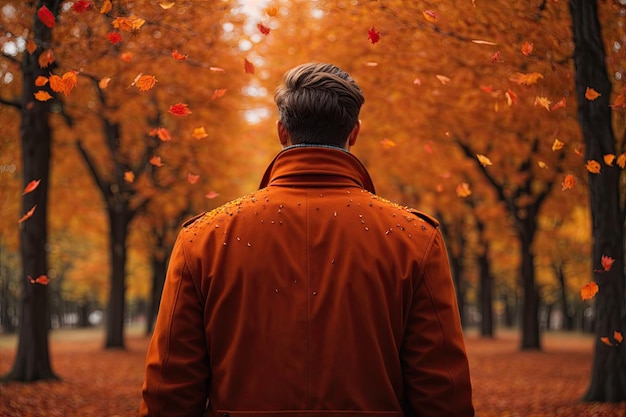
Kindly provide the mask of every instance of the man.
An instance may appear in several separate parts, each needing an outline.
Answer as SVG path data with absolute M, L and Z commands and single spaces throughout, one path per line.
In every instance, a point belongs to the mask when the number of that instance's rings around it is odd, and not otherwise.
M 312 417 L 473 416 L 469 370 L 445 245 L 435 219 L 377 197 L 365 167 L 347 150 L 356 143 L 360 127 L 359 112 L 364 100 L 360 89 L 348 74 L 331 64 L 305 64 L 288 71 L 274 98 L 279 109 L 278 136 L 284 148 L 265 171 L 260 190 L 184 223 L 172 253 L 154 334 L 148 351 L 140 416 L 253 416 Z

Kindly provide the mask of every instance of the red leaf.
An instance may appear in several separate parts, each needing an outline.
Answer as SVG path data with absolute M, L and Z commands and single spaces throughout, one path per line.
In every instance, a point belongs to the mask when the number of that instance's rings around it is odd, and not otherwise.
M 604 255 L 602 255 L 601 260 L 602 267 L 604 268 L 604 271 L 608 271 L 611 269 L 613 262 L 614 264 L 615 259 L 611 257 Z
M 501 59 L 501 54 L 499 50 L 492 55 L 491 60 L 492 63 L 502 62 Z
M 86 0 L 77 0 L 73 5 L 72 9 L 77 13 L 82 13 L 90 9 L 92 5 L 90 1 Z
M 23 196 L 24 195 L 31 192 L 37 188 L 41 180 L 33 180 L 28 183 L 23 192 Z
M 270 33 L 270 28 L 269 28 L 263 24 L 258 22 L 257 27 L 261 33 L 265 35 L 269 35 Z
M 106 35 L 107 39 L 112 43 L 110 44 L 116 44 L 122 41 L 122 37 L 120 33 L 116 32 L 111 32 Z
M 49 283 L 49 280 L 47 276 L 45 275 L 40 275 L 38 278 L 34 279 L 29 275 L 27 275 L 27 278 L 31 284 L 35 284 L 46 285 Z
M 179 103 L 172 105 L 168 111 L 171 114 L 175 116 L 184 116 L 188 115 L 192 113 L 187 104 L 182 103 Z
M 46 26 L 52 29 L 55 25 L 55 18 L 51 11 L 44 5 L 37 12 L 37 14 L 41 22 Z
M 244 59 L 244 72 L 248 74 L 254 74 L 255 70 L 255 68 L 253 64 L 246 59 Z
M 555 111 L 554 110 L 566 107 L 566 99 L 564 96 L 560 101 L 556 103 L 552 106 L 551 111 Z
M 160 157 L 158 156 L 152 156 L 149 162 L 152 165 L 158 167 L 162 167 L 163 165 L 163 164 Z
M 188 183 L 192 184 L 196 184 L 200 177 L 200 175 L 192 174 L 193 173 L 188 173 L 187 178 Z
M 183 61 L 187 59 L 188 55 L 185 55 L 181 54 L 176 50 L 174 50 L 171 54 L 172 58 L 179 61 Z
M 376 44 L 380 40 L 381 34 L 378 30 L 377 31 L 373 25 L 368 31 L 368 38 L 372 44 Z
M 37 205 L 35 204 L 27 213 L 18 220 L 18 224 L 19 224 L 23 222 L 32 216 L 34 213 Z

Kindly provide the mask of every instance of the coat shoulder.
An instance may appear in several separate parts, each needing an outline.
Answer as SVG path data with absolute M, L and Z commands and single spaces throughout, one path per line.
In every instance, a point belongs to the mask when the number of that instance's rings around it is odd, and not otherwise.
M 412 214 L 416 216 L 420 221 L 425 222 L 429 224 L 435 228 L 439 227 L 440 223 L 436 218 L 422 211 L 409 207 L 400 205 L 391 201 L 386 199 L 379 196 L 373 195 L 374 198 L 390 206 L 404 211 Z

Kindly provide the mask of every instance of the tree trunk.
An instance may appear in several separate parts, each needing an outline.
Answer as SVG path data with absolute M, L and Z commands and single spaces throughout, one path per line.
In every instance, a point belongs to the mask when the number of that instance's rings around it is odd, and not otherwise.
M 563 317 L 563 325 L 564 329 L 570 331 L 574 329 L 574 325 L 575 319 L 571 310 L 567 297 L 567 291 L 565 279 L 565 276 L 562 265 L 554 265 L 555 274 L 559 283 L 559 290 L 561 301 L 561 305 Z
M 154 324 L 158 311 L 166 275 L 167 262 L 167 258 L 163 256 L 161 251 L 157 249 L 155 254 L 152 258 L 152 285 L 151 292 L 148 304 L 149 304 L 146 320 L 146 335 L 151 335 L 154 328 Z
M 47 275 L 47 212 L 49 177 L 49 169 L 51 154 L 51 132 L 48 118 L 50 113 L 50 103 L 34 100 L 36 76 L 47 76 L 51 68 L 41 69 L 38 64 L 38 58 L 44 48 L 51 40 L 51 31 L 35 15 L 33 23 L 34 38 L 39 46 L 33 54 L 23 53 L 22 70 L 23 77 L 21 139 L 24 186 L 33 180 L 42 180 L 36 190 L 22 196 L 22 215 L 34 208 L 33 216 L 20 224 L 20 230 L 22 269 L 20 313 L 17 354 L 12 369 L 3 379 L 13 381 L 33 381 L 57 378 L 51 367 L 49 357 L 48 332 L 50 323 L 47 286 L 37 283 L 33 284 L 27 277 L 37 278 L 42 275 Z M 37 10 L 44 5 L 55 15 L 58 9 L 59 1 L 40 1 L 36 5 Z
M 521 347 L 523 350 L 534 349 L 541 349 L 538 314 L 539 304 L 539 295 L 535 282 L 534 255 L 531 248 L 532 238 L 522 234 L 520 239 L 521 263 L 521 273 L 523 292 L 522 319 L 522 336 Z
M 492 281 L 489 270 L 489 263 L 486 251 L 478 257 L 479 271 L 480 293 L 481 323 L 481 336 L 492 338 L 494 335 L 493 310 L 493 300 Z
M 602 256 L 609 256 L 616 259 L 609 271 L 595 272 L 595 279 L 600 289 L 595 299 L 596 313 L 596 342 L 590 386 L 583 399 L 587 401 L 615 402 L 626 401 L 626 345 L 615 340 L 613 336 L 616 331 L 626 334 L 624 260 L 623 223 L 619 200 L 619 168 L 603 165 L 600 174 L 589 174 L 590 203 L 592 216 L 593 254 L 594 269 L 600 269 Z M 605 54 L 597 12 L 596 0 L 570 0 L 570 9 L 573 21 L 574 52 L 576 88 L 578 103 L 578 115 L 586 148 L 585 160 L 603 161 L 603 155 L 615 153 L 615 140 L 612 129 L 610 104 L 611 86 L 605 63 Z M 586 100 L 585 93 L 589 86 L 601 94 L 596 100 Z M 601 337 L 608 337 L 613 346 L 609 346 L 601 341 Z

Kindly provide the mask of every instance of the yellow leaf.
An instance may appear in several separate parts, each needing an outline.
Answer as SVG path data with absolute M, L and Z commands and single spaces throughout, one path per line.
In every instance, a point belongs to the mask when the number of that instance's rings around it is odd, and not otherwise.
M 606 165 L 609 166 L 613 166 L 613 163 L 615 159 L 615 155 L 613 154 L 605 154 L 603 157 L 603 159 Z
M 581 294 L 582 300 L 587 300 L 593 298 L 597 293 L 599 289 L 597 284 L 596 283 L 592 281 L 592 282 L 585 284 L 581 289 Z
M 34 93 L 35 98 L 39 101 L 46 101 L 53 98 L 47 91 L 46 91 L 41 90 Z
M 449 77 L 442 75 L 437 74 L 436 77 L 443 85 L 446 85 L 451 81 Z
M 204 127 L 197 127 L 199 128 L 194 128 L 192 134 L 193 137 L 198 140 L 204 138 L 208 136 L 208 135 Z
M 586 88 L 585 97 L 586 99 L 592 101 L 596 100 L 601 94 L 599 93 L 595 90 L 592 88 L 588 87 Z
M 538 95 L 535 99 L 534 105 L 536 106 L 538 105 L 545 108 L 548 111 L 550 111 L 550 106 L 551 102 L 548 98 L 544 97 L 540 97 Z
M 112 4 L 111 0 L 105 0 L 100 10 L 101 15 L 102 14 L 105 14 L 112 10 Z
M 594 160 L 588 160 L 585 166 L 588 172 L 595 174 L 599 174 L 601 170 L 601 168 L 600 163 Z
M 469 184 L 465 182 L 458 184 L 456 188 L 456 193 L 458 197 L 465 198 L 472 194 Z
M 277 7 L 272 6 L 265 8 L 265 12 L 268 16 L 272 17 L 276 17 L 278 13 L 278 11 Z
M 564 142 L 562 142 L 558 139 L 555 138 L 555 139 L 552 146 L 552 151 L 554 151 L 561 150 L 564 146 Z
M 535 72 L 532 73 L 517 73 L 510 77 L 509 76 L 509 80 L 521 85 L 527 85 L 527 86 L 535 84 L 539 81 L 537 80 L 544 78 L 542 74 Z
M 491 160 L 487 157 L 483 155 L 479 154 L 476 154 L 477 158 L 481 165 L 484 167 L 491 165 L 493 165 L 492 164 Z
M 538 161 L 538 166 L 543 169 L 549 168 L 548 167 L 548 166 L 545 162 L 541 161 Z
M 159 5 L 162 9 L 166 10 L 171 8 L 176 4 L 173 2 L 160 2 Z

